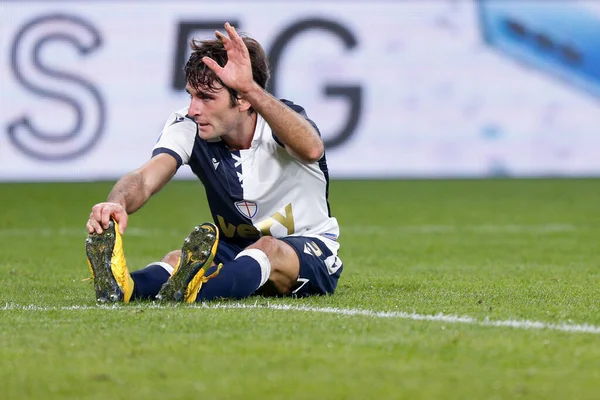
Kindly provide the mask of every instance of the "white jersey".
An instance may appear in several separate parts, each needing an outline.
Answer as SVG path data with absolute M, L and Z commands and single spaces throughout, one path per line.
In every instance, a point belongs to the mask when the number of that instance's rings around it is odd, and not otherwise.
M 337 249 L 339 245 L 335 242 L 339 235 L 339 227 L 336 219 L 331 217 L 328 202 L 328 188 L 329 180 L 325 155 L 318 162 L 308 163 L 302 162 L 290 156 L 264 119 L 259 115 L 250 149 L 230 151 L 222 140 L 206 141 L 198 136 L 196 123 L 187 116 L 188 107 L 172 113 L 164 127 L 160 137 L 153 150 L 153 156 L 163 153 L 171 154 L 177 161 L 179 166 L 187 163 L 203 183 L 213 218 L 220 231 L 222 239 L 231 241 L 245 247 L 265 235 L 277 237 L 292 236 L 313 236 L 326 239 L 325 243 Z M 307 118 L 304 109 L 286 100 L 281 100 L 288 106 L 305 117 L 317 129 L 313 121 Z

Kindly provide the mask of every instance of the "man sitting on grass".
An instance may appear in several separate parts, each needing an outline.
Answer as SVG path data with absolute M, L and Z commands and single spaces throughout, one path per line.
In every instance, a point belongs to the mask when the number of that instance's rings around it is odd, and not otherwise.
M 261 45 L 253 39 L 240 36 L 228 22 L 225 26 L 228 35 L 216 31 L 216 39 L 191 42 L 192 53 L 185 67 L 186 89 L 190 96 L 190 106 L 170 114 L 152 154 L 152 158 L 137 170 L 124 176 L 116 183 L 107 200 L 94 206 L 87 223 L 86 253 L 93 277 L 97 300 L 101 302 L 156 298 L 167 301 L 188 302 L 211 300 L 217 298 L 244 298 L 253 294 L 306 296 L 334 292 L 343 267 L 337 255 L 339 230 L 337 220 L 331 216 L 328 201 L 328 174 L 323 143 L 316 125 L 307 117 L 303 108 L 289 101 L 276 99 L 265 90 L 270 75 L 267 59 Z M 184 241 L 182 248 L 169 253 L 161 260 L 131 274 L 126 266 L 121 237 L 128 223 L 128 215 L 138 210 L 171 179 L 182 164 L 188 164 L 204 185 L 214 222 L 197 226 Z M 185 201 L 195 201 L 191 196 Z

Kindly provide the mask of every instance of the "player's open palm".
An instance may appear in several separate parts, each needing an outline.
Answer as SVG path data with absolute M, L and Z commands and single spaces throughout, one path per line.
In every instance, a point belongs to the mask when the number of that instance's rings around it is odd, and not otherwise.
M 241 36 L 236 32 L 235 28 L 226 22 L 225 27 L 229 37 L 228 37 L 217 30 L 214 35 L 222 42 L 227 53 L 228 61 L 223 68 L 215 61 L 208 57 L 204 57 L 203 61 L 219 78 L 226 86 L 237 91 L 242 94 L 250 91 L 254 83 L 252 73 L 252 68 L 248 50 Z

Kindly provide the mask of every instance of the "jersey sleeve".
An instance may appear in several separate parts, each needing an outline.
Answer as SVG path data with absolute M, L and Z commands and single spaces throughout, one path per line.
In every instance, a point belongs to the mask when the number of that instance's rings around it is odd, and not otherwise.
M 197 133 L 197 125 L 191 118 L 187 117 L 187 109 L 183 109 L 173 113 L 169 116 L 157 141 L 152 151 L 152 157 L 165 153 L 170 155 L 176 159 L 178 168 L 182 165 L 188 163 L 191 155 Z
M 284 99 L 279 100 L 287 106 L 299 114 L 307 120 L 315 129 L 321 137 L 320 131 L 315 122 L 310 119 L 307 114 L 304 108 L 296 104 L 291 101 Z M 275 133 L 276 132 L 272 132 L 273 138 L 281 147 L 285 147 L 283 143 L 279 140 Z

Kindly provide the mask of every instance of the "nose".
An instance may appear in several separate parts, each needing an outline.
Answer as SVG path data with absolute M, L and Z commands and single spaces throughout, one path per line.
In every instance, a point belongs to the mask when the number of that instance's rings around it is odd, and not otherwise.
M 189 108 L 188 113 L 190 115 L 201 115 L 202 113 L 202 102 L 197 99 L 196 98 L 192 97 Z

